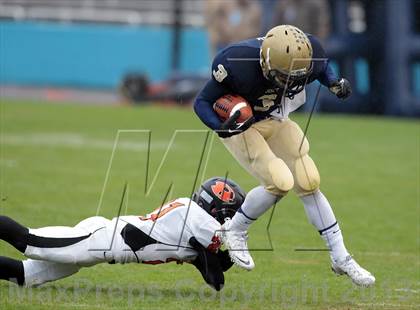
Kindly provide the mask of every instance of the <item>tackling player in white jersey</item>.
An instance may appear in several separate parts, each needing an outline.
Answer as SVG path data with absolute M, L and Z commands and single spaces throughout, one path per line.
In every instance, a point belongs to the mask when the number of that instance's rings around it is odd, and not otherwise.
M 217 290 L 222 289 L 224 282 L 223 272 L 228 270 L 232 265 L 227 252 L 220 250 L 221 243 L 218 234 L 226 218 L 231 218 L 245 199 L 245 194 L 237 184 L 231 180 L 215 177 L 204 182 L 194 194 L 193 199 L 181 198 L 169 202 L 146 216 L 119 216 L 111 220 L 97 216 L 85 219 L 73 227 L 47 227 L 35 229 L 27 228 L 5 216 L 0 216 L 0 239 L 9 243 L 25 255 L 28 259 L 22 261 L 0 256 L 0 279 L 12 281 L 20 285 L 30 286 L 37 285 L 67 277 L 77 272 L 83 267 L 87 267 L 102 263 L 132 263 L 159 264 L 173 261 L 191 263 L 197 267 L 208 284 Z

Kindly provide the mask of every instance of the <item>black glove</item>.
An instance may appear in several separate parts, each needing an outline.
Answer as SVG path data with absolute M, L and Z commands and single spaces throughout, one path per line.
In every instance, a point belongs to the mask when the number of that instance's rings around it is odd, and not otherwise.
M 344 99 L 350 96 L 352 92 L 352 89 L 350 83 L 347 79 L 343 78 L 340 79 L 333 83 L 332 84 L 329 88 L 330 91 L 335 94 L 338 98 L 343 99 Z
M 237 110 L 231 117 L 224 122 L 222 123 L 221 127 L 217 130 L 216 131 L 220 138 L 227 138 L 237 134 L 241 133 L 250 127 L 255 121 L 254 117 L 250 117 L 249 119 L 242 123 L 238 123 L 236 122 L 237 120 L 240 116 L 241 115 L 239 110 Z
M 190 245 L 198 252 L 198 256 L 192 263 L 200 272 L 204 280 L 208 284 L 217 291 L 219 291 L 223 288 L 224 284 L 224 277 L 222 267 L 219 260 L 218 255 L 209 251 L 195 239 L 193 236 L 189 241 Z
M 217 253 L 218 258 L 223 272 L 225 272 L 230 269 L 233 265 L 234 264 L 230 258 L 228 250 L 219 250 Z

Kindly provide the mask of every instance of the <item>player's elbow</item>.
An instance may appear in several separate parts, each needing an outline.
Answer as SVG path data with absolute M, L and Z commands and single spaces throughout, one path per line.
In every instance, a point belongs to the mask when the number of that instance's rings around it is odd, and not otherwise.
M 220 121 L 214 111 L 213 108 L 212 104 L 208 101 L 204 99 L 199 95 L 195 100 L 194 103 L 193 107 L 194 111 L 200 120 L 208 127 L 213 130 L 219 129 L 220 125 Z
M 205 107 L 204 105 L 206 104 L 200 96 L 197 96 L 194 102 L 193 107 L 195 113 L 200 119 L 202 121 L 206 124 L 206 114 Z
M 198 95 L 195 99 L 193 106 L 194 111 L 198 116 L 199 114 L 199 109 L 200 101 Z
M 201 119 L 204 113 L 206 102 L 201 96 L 202 95 L 198 95 L 195 99 L 194 103 L 193 105 L 194 111 Z

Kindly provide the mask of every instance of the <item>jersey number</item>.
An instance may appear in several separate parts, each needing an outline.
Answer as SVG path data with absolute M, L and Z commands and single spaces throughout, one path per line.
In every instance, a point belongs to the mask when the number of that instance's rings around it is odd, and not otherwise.
M 171 202 L 157 209 L 150 214 L 146 217 L 142 216 L 140 216 L 140 219 L 144 221 L 146 220 L 150 220 L 155 221 L 163 216 L 172 210 L 185 204 L 178 202 L 174 201 L 176 202 Z
M 218 81 L 220 84 L 228 75 L 228 74 L 226 70 L 222 64 L 219 64 L 217 68 L 219 69 L 217 71 L 213 69 L 213 75 L 217 82 Z

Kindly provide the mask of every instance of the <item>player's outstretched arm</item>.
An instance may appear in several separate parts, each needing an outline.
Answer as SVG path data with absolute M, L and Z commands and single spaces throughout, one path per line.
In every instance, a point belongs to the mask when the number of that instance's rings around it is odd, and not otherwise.
M 200 272 L 203 278 L 206 282 L 208 284 L 217 291 L 219 291 L 223 288 L 224 284 L 224 279 L 223 270 L 217 254 L 210 251 L 197 241 L 196 237 L 191 237 L 189 241 L 190 245 L 197 251 L 198 255 L 196 259 L 192 263 Z
M 350 83 L 347 79 L 343 78 L 339 78 L 333 69 L 330 63 L 327 61 L 324 65 L 324 68 L 317 78 L 320 83 L 327 87 L 334 94 L 341 99 L 345 99 L 351 95 L 352 89 Z M 327 56 L 319 40 L 315 36 L 308 34 L 308 37 L 311 43 L 313 50 L 313 57 L 319 59 L 318 61 L 323 61 L 320 59 L 327 59 Z M 320 65 L 314 63 L 314 66 Z
M 230 258 L 228 250 L 219 250 L 217 253 L 218 258 L 222 269 L 224 273 L 225 272 L 228 271 L 233 265 L 234 264 Z

